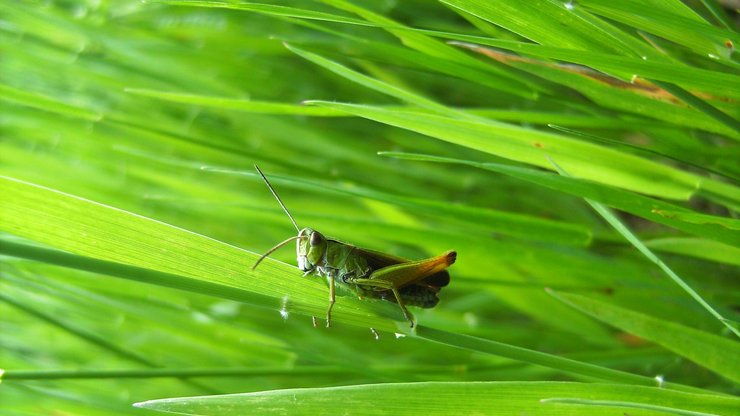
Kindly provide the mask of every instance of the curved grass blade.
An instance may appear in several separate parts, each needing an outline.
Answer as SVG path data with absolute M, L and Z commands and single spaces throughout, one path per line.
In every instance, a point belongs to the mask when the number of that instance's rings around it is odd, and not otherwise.
M 740 236 L 736 231 L 740 225 L 740 220 L 697 213 L 681 207 L 635 193 L 605 186 L 600 184 L 571 177 L 554 174 L 529 168 L 492 163 L 485 163 L 427 155 L 396 152 L 379 152 L 380 155 L 403 159 L 467 165 L 511 176 L 566 193 L 600 202 L 628 213 L 690 233 L 723 242 L 733 246 L 740 245 Z M 702 222 L 698 222 L 697 217 L 701 218 Z

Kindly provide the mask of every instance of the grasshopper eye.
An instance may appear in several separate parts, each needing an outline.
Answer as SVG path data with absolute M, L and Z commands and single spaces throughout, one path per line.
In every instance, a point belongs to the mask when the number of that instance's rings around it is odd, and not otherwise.
M 310 244 L 311 246 L 315 246 L 320 245 L 323 239 L 321 235 L 317 232 L 313 232 L 310 237 Z

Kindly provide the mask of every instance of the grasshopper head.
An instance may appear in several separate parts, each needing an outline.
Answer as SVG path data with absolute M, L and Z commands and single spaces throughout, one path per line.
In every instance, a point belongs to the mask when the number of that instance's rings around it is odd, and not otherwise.
M 305 272 L 314 269 L 323 259 L 327 249 L 327 240 L 321 233 L 307 227 L 300 230 L 297 239 L 297 261 L 299 269 Z

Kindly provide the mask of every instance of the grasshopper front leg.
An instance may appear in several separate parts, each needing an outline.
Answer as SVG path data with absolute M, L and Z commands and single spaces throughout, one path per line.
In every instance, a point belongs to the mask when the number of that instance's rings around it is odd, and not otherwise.
M 329 304 L 326 315 L 326 328 L 331 327 L 331 312 L 334 305 L 336 301 L 335 286 L 335 282 L 334 278 L 333 273 L 327 273 L 327 280 L 329 287 Z

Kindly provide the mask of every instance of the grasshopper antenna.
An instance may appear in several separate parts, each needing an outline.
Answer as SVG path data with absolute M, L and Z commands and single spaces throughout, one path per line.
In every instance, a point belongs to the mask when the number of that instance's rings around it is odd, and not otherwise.
M 256 164 L 254 166 L 259 174 L 263 179 L 271 192 L 276 199 L 279 204 L 290 219 L 297 231 L 300 232 L 300 228 L 298 227 L 296 222 L 274 189 L 271 185 L 266 177 Z
M 299 238 L 301 237 L 299 236 L 295 236 L 289 238 L 282 242 L 278 244 L 262 255 L 253 266 L 251 270 L 255 270 L 259 264 L 273 252 L 290 242 Z

